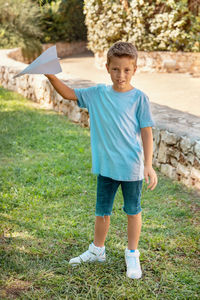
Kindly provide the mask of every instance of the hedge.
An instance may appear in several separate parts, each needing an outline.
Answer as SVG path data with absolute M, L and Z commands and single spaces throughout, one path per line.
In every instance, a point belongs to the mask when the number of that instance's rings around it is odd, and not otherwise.
M 21 47 L 23 52 L 24 56 L 29 57 L 37 56 L 41 51 L 42 49 L 40 41 L 42 37 L 42 32 L 40 26 L 40 21 L 41 15 L 39 7 L 30 0 L 0 0 L 0 48 L 8 48 Z
M 84 21 L 85 21 L 85 17 L 83 13 L 83 0 L 5 0 L 0 0 L 0 48 L 8 48 L 21 47 L 25 56 L 32 57 L 36 56 L 42 51 L 42 47 L 41 43 L 63 41 L 67 42 L 83 40 L 87 40 L 87 30 Z
M 95 53 L 105 51 L 115 42 L 119 40 L 131 42 L 135 44 L 138 50 L 143 51 L 185 51 L 200 52 L 200 11 L 199 6 L 191 5 L 192 1 L 182 0 L 153 0 L 149 1 L 139 0 L 84 0 L 84 12 L 86 16 L 86 23 L 88 30 L 88 48 Z
M 87 40 L 87 30 L 85 24 L 85 17 L 83 13 L 83 0 L 55 0 L 50 2 L 51 3 L 46 2 L 45 5 L 41 6 L 42 18 L 41 20 L 42 24 L 42 29 L 44 36 L 41 42 L 52 42 L 63 41 L 67 42 L 83 40 Z

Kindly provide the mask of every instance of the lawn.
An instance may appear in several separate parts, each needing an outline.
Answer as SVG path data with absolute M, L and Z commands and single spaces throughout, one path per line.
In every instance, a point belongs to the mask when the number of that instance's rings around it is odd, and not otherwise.
M 198 205 L 199 195 L 177 182 L 172 181 L 158 172 L 159 182 L 154 191 L 147 190 L 146 184 L 143 185 L 142 199 L 143 215 L 143 227 L 139 246 L 143 277 L 139 280 L 131 280 L 125 276 L 124 250 L 127 244 L 126 228 L 127 224 L 126 216 L 122 210 L 123 201 L 120 189 L 115 200 L 111 221 L 111 225 L 106 242 L 107 252 L 107 262 L 103 264 L 91 264 L 83 265 L 73 268 L 68 265 L 68 260 L 86 250 L 93 239 L 96 184 L 96 178 L 91 172 L 90 134 L 88 129 L 69 122 L 65 116 L 48 110 L 38 108 L 30 101 L 12 92 L 0 88 L 0 248 L 0 299 L 114 299 L 199 299 L 200 295 L 199 286 L 200 279 L 198 266 L 199 262 L 199 209 Z

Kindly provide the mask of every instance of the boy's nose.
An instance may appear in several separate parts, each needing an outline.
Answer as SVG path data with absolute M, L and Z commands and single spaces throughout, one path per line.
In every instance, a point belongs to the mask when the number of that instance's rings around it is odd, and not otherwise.
M 124 76 L 124 72 L 122 71 L 120 71 L 118 75 L 119 79 L 122 79 Z

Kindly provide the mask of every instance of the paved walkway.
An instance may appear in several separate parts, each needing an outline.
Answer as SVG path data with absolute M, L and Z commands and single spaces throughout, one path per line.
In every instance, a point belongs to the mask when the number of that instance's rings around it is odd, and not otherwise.
M 168 73 L 142 73 L 136 72 L 136 74 L 134 75 L 132 84 L 136 87 L 143 90 L 149 97 L 151 102 L 157 104 L 168 106 L 168 107 L 200 117 L 200 78 L 195 78 L 188 74 Z M 96 83 L 105 83 L 110 84 L 111 82 L 106 70 L 99 70 L 95 65 L 95 61 L 93 55 L 89 53 L 83 55 L 79 55 L 75 57 L 69 57 L 61 60 L 62 69 L 64 73 L 68 73 L 74 76 L 74 77 L 92 81 Z

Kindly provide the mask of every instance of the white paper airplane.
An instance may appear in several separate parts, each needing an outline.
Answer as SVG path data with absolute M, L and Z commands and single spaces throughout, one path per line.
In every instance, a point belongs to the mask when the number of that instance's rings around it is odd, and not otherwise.
M 20 77 L 21 76 L 25 74 L 56 74 L 63 71 L 62 70 L 57 56 L 56 46 L 52 46 L 45 51 L 38 57 L 27 67 L 22 71 L 13 77 L 14 78 Z

